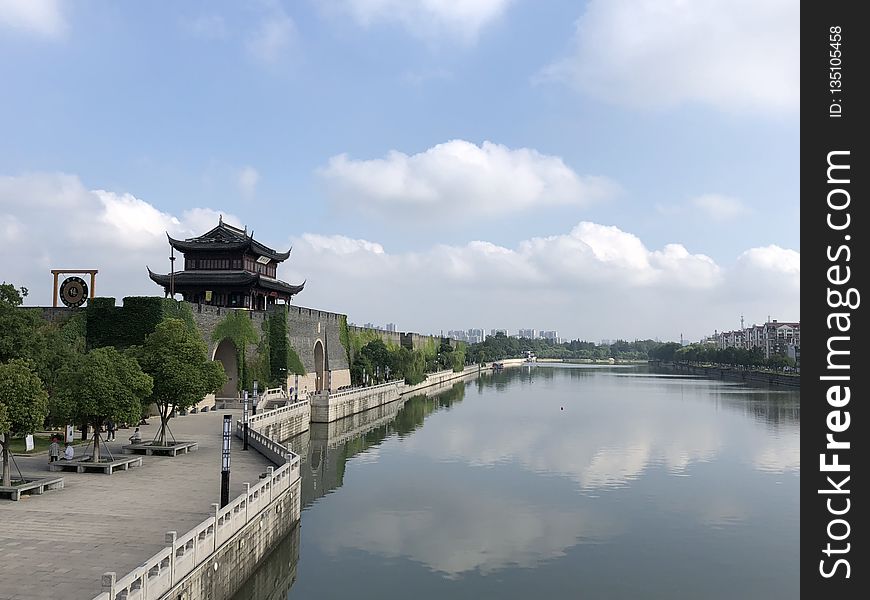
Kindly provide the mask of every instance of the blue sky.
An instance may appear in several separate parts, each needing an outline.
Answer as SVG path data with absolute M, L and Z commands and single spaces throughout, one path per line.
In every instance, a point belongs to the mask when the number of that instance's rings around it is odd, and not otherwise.
M 279 277 L 309 283 L 295 303 L 346 312 L 352 322 L 396 322 L 401 329 L 429 331 L 474 327 L 554 328 L 571 338 L 696 337 L 746 321 L 799 320 L 798 6 L 796 1 L 630 0 L 575 2 L 516 0 L 362 0 L 136 3 L 0 0 L 0 213 L 0 238 L 13 247 L 1 278 L 29 286 L 34 304 L 50 303 L 50 269 L 85 264 L 101 269 L 99 293 L 121 296 L 158 292 L 143 269 L 167 270 L 164 231 L 188 237 L 204 232 L 219 213 L 248 226 L 268 245 L 295 250 Z

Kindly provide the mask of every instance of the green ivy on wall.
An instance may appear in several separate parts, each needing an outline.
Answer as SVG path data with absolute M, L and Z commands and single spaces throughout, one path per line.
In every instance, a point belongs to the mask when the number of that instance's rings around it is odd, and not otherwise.
M 196 330 L 193 314 L 188 304 L 170 299 L 155 297 L 127 297 L 123 299 L 123 306 L 115 306 L 115 298 L 107 297 L 98 297 L 90 300 L 86 309 L 85 325 L 86 343 L 88 349 L 109 346 L 120 349 L 143 344 L 146 336 L 154 331 L 158 323 L 167 318 L 181 319 L 191 331 Z
M 231 310 L 221 322 L 216 326 L 212 335 L 212 341 L 217 344 L 226 339 L 230 340 L 236 348 L 239 373 L 238 384 L 238 391 L 251 389 L 253 379 L 251 371 L 246 363 L 246 349 L 248 345 L 255 345 L 260 341 L 249 313 L 241 310 Z
M 270 353 L 269 357 L 271 382 L 284 384 L 283 375 L 288 374 L 305 375 L 305 369 L 298 355 L 289 343 L 287 324 L 287 306 L 278 306 L 272 312 L 269 318 Z

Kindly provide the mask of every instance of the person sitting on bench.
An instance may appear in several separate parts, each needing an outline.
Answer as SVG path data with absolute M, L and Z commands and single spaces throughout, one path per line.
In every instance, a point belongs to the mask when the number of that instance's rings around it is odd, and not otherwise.
M 132 436 L 131 435 L 129 439 L 131 443 L 132 444 L 136 444 L 141 443 L 142 438 L 141 437 L 139 428 L 137 427 L 134 432 Z
M 74 459 L 74 450 L 71 442 L 67 442 L 67 444 L 64 453 L 63 459 L 68 461 Z

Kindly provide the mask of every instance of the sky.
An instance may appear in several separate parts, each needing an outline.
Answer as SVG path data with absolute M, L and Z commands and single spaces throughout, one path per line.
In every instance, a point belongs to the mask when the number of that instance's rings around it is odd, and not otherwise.
M 753 322 L 799 320 L 799 9 L 797 0 L 546 0 L 273 0 L 140 3 L 100 1 L 0 0 L 0 279 L 29 289 L 28 305 L 51 305 L 52 269 L 98 269 L 96 295 L 163 295 L 145 271 L 169 272 L 167 235 L 184 238 L 203 234 L 223 219 L 250 230 L 261 243 L 293 254 L 277 271 L 282 281 L 307 284 L 293 304 L 345 313 L 352 323 L 395 323 L 399 330 L 428 333 L 473 327 L 557 329 L 563 338 L 688 340 Z

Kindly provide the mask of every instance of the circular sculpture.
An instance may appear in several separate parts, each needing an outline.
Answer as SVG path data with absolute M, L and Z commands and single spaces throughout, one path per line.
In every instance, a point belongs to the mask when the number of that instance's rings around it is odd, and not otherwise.
M 88 288 L 86 282 L 82 279 L 78 277 L 68 277 L 61 284 L 59 292 L 60 298 L 64 305 L 68 307 L 79 307 L 87 300 L 88 294 Z

